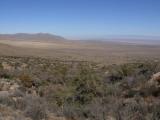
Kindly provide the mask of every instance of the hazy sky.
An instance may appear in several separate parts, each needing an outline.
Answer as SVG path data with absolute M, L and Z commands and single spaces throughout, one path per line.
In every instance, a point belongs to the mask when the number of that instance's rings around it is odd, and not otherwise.
M 67 37 L 103 37 L 109 35 L 145 35 L 160 36 L 160 0 L 0 0 L 0 33 L 14 33 L 25 32 L 29 33 L 36 32 L 47 32 L 60 35 Z

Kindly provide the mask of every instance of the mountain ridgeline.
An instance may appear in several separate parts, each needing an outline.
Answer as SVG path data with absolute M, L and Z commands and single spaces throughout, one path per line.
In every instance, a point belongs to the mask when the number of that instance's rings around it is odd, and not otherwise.
M 0 40 L 28 40 L 33 41 L 31 40 L 38 41 L 36 40 L 41 41 L 41 40 L 48 41 L 62 41 L 67 40 L 65 38 L 60 36 L 47 33 L 37 33 L 33 34 L 25 33 L 17 33 L 15 34 L 0 34 Z

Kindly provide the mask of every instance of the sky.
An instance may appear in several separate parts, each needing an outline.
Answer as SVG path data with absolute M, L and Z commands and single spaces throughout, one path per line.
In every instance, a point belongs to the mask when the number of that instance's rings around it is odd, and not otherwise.
M 101 38 L 114 35 L 121 36 L 125 35 L 148 36 L 160 36 L 160 0 L 0 0 L 0 33 L 40 33 L 38 32 L 49 33 L 59 35 L 70 38 L 101 37 Z

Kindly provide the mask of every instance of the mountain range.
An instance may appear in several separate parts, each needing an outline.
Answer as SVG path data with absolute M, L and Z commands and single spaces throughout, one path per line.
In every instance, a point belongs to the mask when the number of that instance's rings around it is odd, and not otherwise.
M 29 40 L 33 41 L 31 40 L 38 41 L 36 40 L 41 41 L 41 40 L 48 41 L 60 41 L 67 40 L 65 38 L 60 36 L 47 33 L 37 33 L 33 34 L 29 33 L 17 33 L 15 34 L 0 34 L 0 40 Z

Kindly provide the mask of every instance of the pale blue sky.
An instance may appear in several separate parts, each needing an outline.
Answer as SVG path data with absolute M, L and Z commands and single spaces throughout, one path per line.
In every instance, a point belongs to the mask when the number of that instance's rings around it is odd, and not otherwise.
M 75 38 L 82 37 L 105 37 L 109 35 L 135 35 L 160 36 L 160 0 L 0 0 L 0 33 L 20 33 L 18 32 L 33 33 L 42 32 L 56 34 L 61 35 L 65 37 L 71 37 Z

